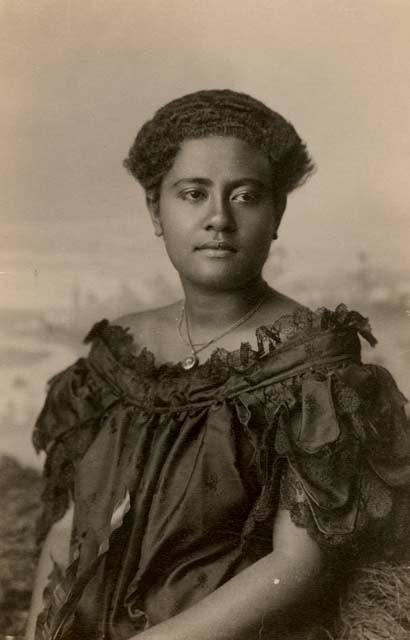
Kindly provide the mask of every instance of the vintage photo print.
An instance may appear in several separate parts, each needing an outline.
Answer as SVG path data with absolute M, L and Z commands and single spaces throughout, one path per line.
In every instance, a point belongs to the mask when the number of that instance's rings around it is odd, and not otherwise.
M 139 640 L 374 639 L 404 640 L 410 633 L 409 526 L 410 440 L 408 403 L 410 395 L 409 124 L 409 4 L 404 1 L 251 0 L 148 2 L 140 0 L 37 0 L 33 2 L 1 1 L 1 112 L 0 417 L 0 486 L 4 508 L 0 531 L 0 638 L 36 640 Z

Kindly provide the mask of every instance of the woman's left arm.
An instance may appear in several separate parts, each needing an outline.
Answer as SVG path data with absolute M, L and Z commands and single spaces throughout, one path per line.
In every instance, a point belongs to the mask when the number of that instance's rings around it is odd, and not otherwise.
M 298 611 L 315 598 L 320 591 L 321 577 L 324 567 L 324 556 L 318 545 L 309 535 L 305 529 L 297 527 L 292 521 L 287 510 L 279 510 L 274 529 L 274 551 L 244 570 L 199 602 L 172 618 L 153 627 L 131 640 L 259 640 L 265 638 L 272 640 L 283 637 L 283 622 L 294 618 Z

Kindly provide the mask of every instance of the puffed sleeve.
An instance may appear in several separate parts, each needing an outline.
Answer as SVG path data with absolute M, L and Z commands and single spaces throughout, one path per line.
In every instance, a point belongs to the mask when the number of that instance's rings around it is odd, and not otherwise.
M 410 497 L 410 430 L 404 409 L 406 400 L 388 371 L 380 366 L 352 363 L 324 371 L 311 371 L 302 378 L 294 401 L 282 412 L 275 442 L 276 454 L 286 458 L 287 463 L 281 479 L 281 504 L 291 511 L 292 518 L 297 525 L 306 527 L 322 546 L 327 548 L 372 538 L 382 538 L 383 544 L 397 549 L 409 534 L 408 504 Z
M 106 407 L 115 399 L 107 386 L 90 366 L 87 359 L 82 358 L 52 378 L 49 382 L 46 399 L 35 425 L 33 435 L 33 443 L 37 452 L 43 451 L 47 454 L 43 473 L 44 485 L 42 496 L 42 512 L 38 520 L 37 533 L 38 542 L 42 541 L 52 525 L 63 517 L 71 502 L 75 501 L 74 490 L 75 467 L 93 440 L 98 430 L 99 418 Z

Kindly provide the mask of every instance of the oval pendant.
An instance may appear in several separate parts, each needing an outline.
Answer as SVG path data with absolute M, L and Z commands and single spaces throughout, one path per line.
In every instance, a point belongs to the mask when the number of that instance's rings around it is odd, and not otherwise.
M 190 354 L 192 355 L 187 356 L 181 363 L 182 368 L 185 370 L 189 370 L 195 368 L 198 363 L 198 359 L 195 354 Z

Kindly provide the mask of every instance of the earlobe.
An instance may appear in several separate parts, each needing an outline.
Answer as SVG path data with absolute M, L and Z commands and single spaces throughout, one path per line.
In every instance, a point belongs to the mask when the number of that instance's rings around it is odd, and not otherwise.
M 278 197 L 276 201 L 275 208 L 276 225 L 272 237 L 273 241 L 278 239 L 278 234 L 277 232 L 287 205 L 287 195 L 283 194 Z
M 153 192 L 147 191 L 146 194 L 146 202 L 148 210 L 150 214 L 151 220 L 154 228 L 154 232 L 157 237 L 163 236 L 162 224 L 161 226 L 160 214 L 159 199 Z

